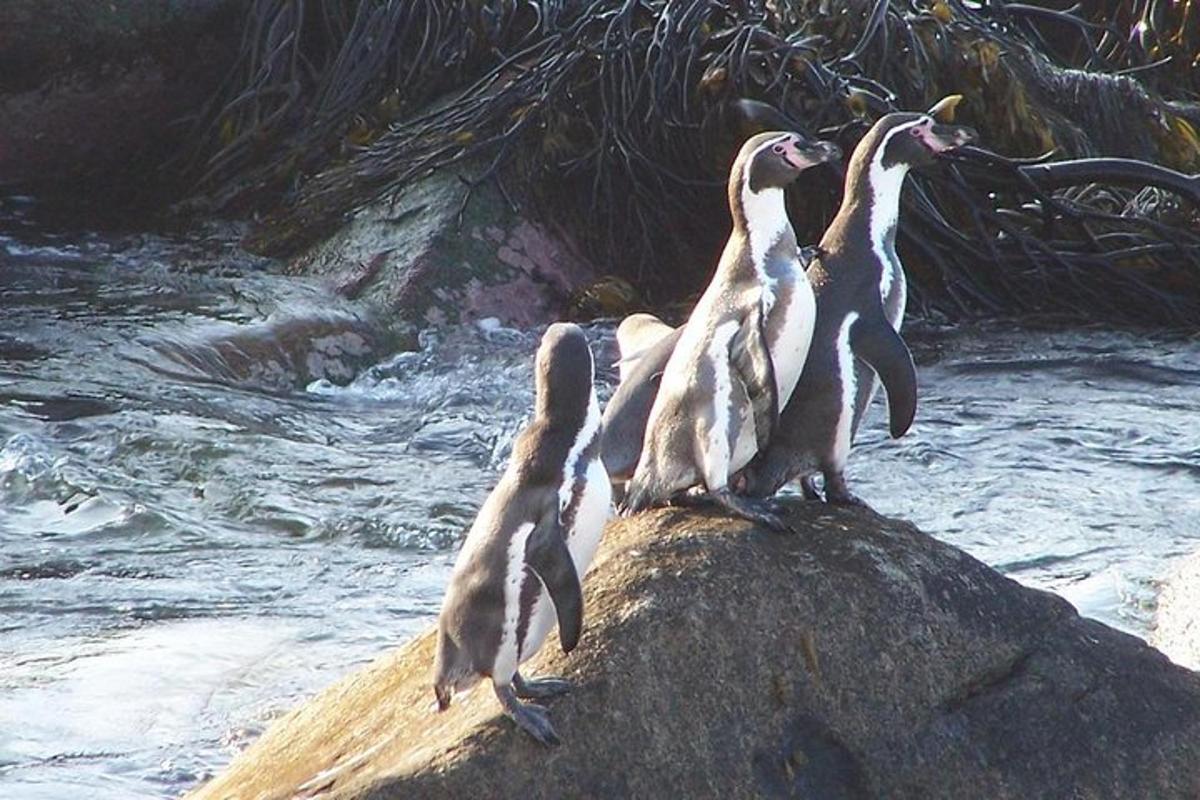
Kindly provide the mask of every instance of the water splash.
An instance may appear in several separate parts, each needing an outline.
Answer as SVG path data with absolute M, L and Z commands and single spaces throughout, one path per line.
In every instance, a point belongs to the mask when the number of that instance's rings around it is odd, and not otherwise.
M 420 630 L 436 615 L 455 549 L 505 462 L 533 401 L 532 358 L 541 331 L 518 332 L 490 324 L 422 334 L 416 350 L 384 354 L 350 378 L 264 384 L 206 370 L 164 369 L 163 343 L 195 352 L 217 335 L 244 334 L 276 314 L 302 314 L 334 303 L 320 286 L 271 275 L 211 230 L 194 239 L 25 236 L 1 240 L 0 298 L 6 314 L 0 374 L 0 719 L 34 720 L 35 725 L 0 725 L 0 797 L 172 797 L 229 759 L 272 715 Z M 1027 583 L 1061 592 L 1088 614 L 1143 633 L 1153 612 L 1153 589 L 1173 558 L 1200 546 L 1198 341 L 1098 331 L 1035 331 L 996 325 L 910 336 L 920 360 L 921 398 L 915 429 L 900 441 L 887 440 L 878 406 L 849 462 L 855 489 L 882 512 L 905 517 Z M 611 326 L 589 326 L 604 399 L 615 379 Z

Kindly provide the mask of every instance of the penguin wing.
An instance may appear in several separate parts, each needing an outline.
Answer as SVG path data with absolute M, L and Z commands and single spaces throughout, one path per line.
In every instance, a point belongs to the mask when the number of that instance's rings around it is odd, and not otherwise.
M 850 331 L 850 345 L 855 355 L 869 365 L 879 377 L 886 391 L 889 410 L 890 435 L 894 438 L 898 438 L 907 432 L 915 416 L 917 391 L 915 366 L 909 349 L 898 333 L 887 320 L 880 309 L 875 313 L 863 317 L 856 321 Z
M 605 407 L 601 426 L 602 446 L 602 458 L 611 478 L 615 480 L 626 480 L 632 476 L 640 457 L 648 419 L 656 398 L 665 367 L 684 329 L 680 327 L 669 332 L 637 357 L 629 372 L 623 375 L 620 383 Z
M 564 535 L 558 512 L 557 502 L 552 502 L 527 539 L 525 555 L 526 564 L 533 570 L 547 590 L 555 607 L 559 630 L 560 641 L 563 651 L 569 653 L 577 644 L 581 635 L 583 602 L 580 581 Z
M 765 449 L 778 423 L 779 409 L 777 387 L 773 363 L 767 343 L 766 326 L 766 316 L 761 302 L 758 302 L 731 342 L 731 362 L 734 369 L 745 385 L 754 415 L 757 446 L 760 451 Z

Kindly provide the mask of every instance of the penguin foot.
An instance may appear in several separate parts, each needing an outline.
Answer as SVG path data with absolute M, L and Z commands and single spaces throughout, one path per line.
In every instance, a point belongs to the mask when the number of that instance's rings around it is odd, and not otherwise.
M 869 508 L 866 502 L 849 491 L 843 476 L 839 475 L 826 476 L 825 487 L 826 502 L 831 505 L 847 507 L 854 507 Z
M 816 486 L 816 475 L 808 475 L 800 479 L 800 484 L 802 495 L 806 501 L 820 501 L 824 499 Z
M 552 746 L 562 743 L 549 721 L 548 712 L 544 707 L 530 703 L 523 703 L 517 698 L 512 685 L 494 685 L 494 691 L 502 706 L 505 714 L 514 721 L 519 728 L 543 745 Z
M 713 501 L 734 515 L 765 526 L 777 532 L 795 532 L 782 517 L 783 507 L 774 500 L 758 500 L 733 494 L 727 486 L 709 495 Z
M 513 686 L 516 696 L 522 699 L 541 699 L 555 696 L 569 692 L 574 687 L 570 681 L 556 676 L 550 676 L 533 679 L 524 679 L 519 672 L 514 675 Z
M 677 493 L 671 496 L 668 501 L 669 505 L 682 508 L 694 508 L 710 505 L 714 502 L 709 494 L 693 492 L 688 490 Z
M 623 517 L 632 515 L 651 508 L 656 504 L 651 492 L 642 484 L 637 484 L 632 480 L 625 484 L 625 491 L 621 501 L 617 506 L 618 514 Z

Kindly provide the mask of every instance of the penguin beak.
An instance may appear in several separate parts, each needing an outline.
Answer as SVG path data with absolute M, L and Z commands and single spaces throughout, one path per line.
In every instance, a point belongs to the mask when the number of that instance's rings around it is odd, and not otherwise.
M 918 137 L 927 148 L 934 154 L 940 154 L 957 148 L 977 140 L 978 136 L 975 130 L 967 126 L 944 124 L 933 122 L 918 129 Z
M 836 144 L 826 141 L 805 141 L 796 136 L 782 143 L 782 156 L 798 171 L 803 171 L 823 163 L 840 160 L 841 156 L 841 150 Z

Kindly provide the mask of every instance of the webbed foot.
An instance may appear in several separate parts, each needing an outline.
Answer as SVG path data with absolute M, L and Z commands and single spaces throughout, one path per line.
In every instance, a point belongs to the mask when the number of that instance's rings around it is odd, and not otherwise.
M 824 499 L 816 485 L 816 474 L 811 474 L 800 478 L 800 486 L 802 495 L 806 501 L 821 501 Z
M 843 474 L 839 473 L 832 475 L 826 474 L 825 487 L 826 502 L 832 505 L 848 507 L 857 507 L 868 508 L 867 503 L 849 491 Z
M 774 500 L 761 500 L 735 495 L 727 486 L 710 494 L 712 500 L 731 513 L 737 516 L 765 526 L 777 532 L 794 532 L 781 516 L 782 506 Z
M 677 492 L 668 499 L 669 505 L 682 508 L 694 508 L 710 505 L 714 502 L 709 494 L 688 490 Z
M 514 675 L 513 686 L 516 696 L 522 699 L 541 699 L 556 696 L 569 692 L 573 687 L 571 681 L 555 676 L 549 676 L 533 679 L 524 679 L 519 672 Z
M 517 697 L 512 685 L 494 685 L 494 691 L 502 706 L 505 714 L 513 720 L 519 728 L 543 745 L 552 746 L 562 743 L 549 721 L 548 712 L 544 707 L 530 703 L 522 703 Z

